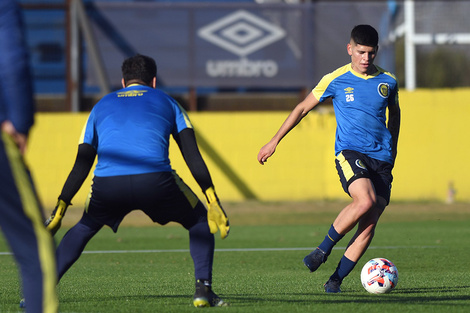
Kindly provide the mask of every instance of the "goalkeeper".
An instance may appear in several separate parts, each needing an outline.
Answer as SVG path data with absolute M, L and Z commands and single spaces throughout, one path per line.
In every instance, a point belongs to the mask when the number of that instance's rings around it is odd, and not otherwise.
M 193 128 L 185 112 L 174 99 L 155 88 L 157 69 L 155 62 L 151 57 L 136 55 L 125 60 L 122 65 L 122 89 L 105 96 L 94 106 L 82 131 L 75 163 L 64 185 L 56 207 L 51 216 L 46 222 L 48 229 L 54 234 L 59 228 L 63 217 L 74 196 L 83 183 L 93 165 L 96 156 L 98 156 L 90 195 L 86 202 L 84 213 L 80 221 L 68 231 L 62 239 L 57 249 L 57 261 L 59 280 L 79 257 L 90 239 L 106 224 L 115 232 L 125 216 L 133 210 L 140 209 L 155 222 L 164 225 L 171 221 L 179 223 L 189 231 L 190 253 L 194 263 L 196 291 L 193 300 L 194 306 L 223 306 L 227 304 L 212 291 L 211 285 L 214 248 L 214 234 L 219 230 L 222 238 L 228 237 L 229 229 L 229 221 L 219 202 L 208 170 L 198 148 Z M 208 204 L 208 210 L 192 191 L 171 168 L 168 155 L 170 135 L 175 139 L 192 174 L 206 196 Z

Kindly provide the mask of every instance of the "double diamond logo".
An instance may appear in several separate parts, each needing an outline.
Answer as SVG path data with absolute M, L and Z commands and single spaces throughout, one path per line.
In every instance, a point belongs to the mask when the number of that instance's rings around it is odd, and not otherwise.
M 198 35 L 202 38 L 214 44 L 239 56 L 244 57 L 283 38 L 286 34 L 284 30 L 276 25 L 268 22 L 244 10 L 239 10 L 212 23 L 198 30 Z

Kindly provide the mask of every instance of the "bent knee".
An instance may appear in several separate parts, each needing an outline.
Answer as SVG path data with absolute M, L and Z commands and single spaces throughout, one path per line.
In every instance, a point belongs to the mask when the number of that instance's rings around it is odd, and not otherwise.
M 356 199 L 354 199 L 356 210 L 360 216 L 364 215 L 371 211 L 371 210 L 377 206 L 377 201 L 375 196 L 373 197 L 372 197 L 367 196 Z

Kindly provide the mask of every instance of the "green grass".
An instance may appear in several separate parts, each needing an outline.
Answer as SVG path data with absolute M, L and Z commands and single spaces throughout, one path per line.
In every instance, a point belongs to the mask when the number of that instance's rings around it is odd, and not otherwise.
M 434 210 L 427 219 L 424 213 L 418 219 L 410 210 L 410 219 L 405 211 L 384 216 L 371 246 L 354 270 L 342 284 L 343 294 L 324 294 L 323 285 L 334 270 L 349 238 L 344 238 L 333 251 L 328 262 L 312 275 L 302 263 L 303 257 L 322 240 L 330 224 L 326 222 L 305 225 L 301 221 L 287 225 L 240 225 L 235 217 L 229 238 L 223 241 L 216 237 L 216 248 L 214 268 L 214 290 L 230 303 L 231 307 L 210 309 L 227 312 L 468 312 L 470 307 L 470 223 L 470 214 L 461 211 L 452 218 L 452 212 L 445 208 L 440 214 Z M 191 302 L 194 289 L 192 261 L 188 252 L 134 252 L 138 250 L 172 250 L 188 248 L 188 236 L 184 229 L 175 226 L 157 227 L 121 227 L 116 235 L 106 227 L 88 245 L 86 251 L 63 278 L 58 287 L 61 312 L 195 312 Z M 394 262 L 399 272 L 398 288 L 389 294 L 375 295 L 367 293 L 361 286 L 359 277 L 362 266 L 367 260 L 374 257 L 385 257 Z M 17 270 L 11 255 L 0 255 L 1 280 L 0 289 L 0 312 L 17 312 L 20 293 Z M 129 253 L 89 253 L 101 250 L 129 251 Z M 257 248 L 290 248 L 291 250 L 261 250 Z M 0 241 L 0 251 L 7 251 L 4 241 Z M 58 239 L 66 232 L 63 228 L 58 234 Z

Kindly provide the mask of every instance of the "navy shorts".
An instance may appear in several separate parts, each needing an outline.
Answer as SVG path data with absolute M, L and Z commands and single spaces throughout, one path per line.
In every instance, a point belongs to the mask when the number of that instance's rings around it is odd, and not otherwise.
M 84 214 L 99 224 L 110 226 L 115 233 L 124 217 L 133 210 L 141 210 L 154 221 L 162 225 L 172 221 L 179 223 L 188 229 L 197 223 L 203 221 L 207 221 L 207 212 L 205 207 L 193 192 L 174 171 L 166 172 L 119 176 L 103 177 L 94 177 L 91 195 L 87 201 Z
M 391 188 L 393 177 L 391 172 L 393 167 L 390 163 L 371 158 L 361 153 L 351 150 L 342 150 L 336 157 L 336 167 L 344 191 L 349 194 L 348 188 L 352 182 L 359 178 L 368 178 L 371 180 L 376 192 L 376 195 L 383 197 L 388 204 L 390 200 Z

